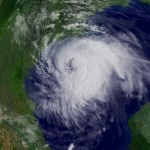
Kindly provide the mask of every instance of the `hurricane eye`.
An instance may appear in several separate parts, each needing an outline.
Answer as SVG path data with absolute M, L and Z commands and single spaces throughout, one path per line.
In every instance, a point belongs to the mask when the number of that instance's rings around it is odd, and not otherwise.
M 73 65 L 73 61 L 74 59 L 73 58 L 69 60 L 66 65 L 66 69 L 69 71 L 73 71 L 74 69 Z

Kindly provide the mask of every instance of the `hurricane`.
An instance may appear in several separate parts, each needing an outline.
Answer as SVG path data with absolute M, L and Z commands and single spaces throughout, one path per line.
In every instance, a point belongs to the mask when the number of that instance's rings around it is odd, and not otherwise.
M 93 31 L 88 31 L 88 33 L 79 37 L 68 37 L 58 41 L 52 42 L 46 49 L 39 53 L 39 57 L 34 67 L 30 71 L 26 80 L 27 92 L 36 105 L 35 110 L 35 116 L 41 120 L 39 122 L 45 135 L 46 135 L 51 147 L 57 150 L 69 148 L 71 144 L 74 149 L 78 150 L 83 149 L 91 150 L 96 149 L 91 147 L 92 143 L 100 143 L 102 139 L 102 134 L 111 128 L 111 124 L 114 122 L 117 124 L 122 124 L 127 121 L 126 108 L 133 101 L 140 102 L 147 101 L 147 97 L 149 92 L 150 74 L 150 62 L 149 56 L 145 52 L 145 48 L 148 53 L 149 50 L 147 46 L 141 42 L 141 38 L 148 34 L 142 29 L 137 27 L 141 36 L 139 37 L 137 33 L 134 31 L 133 20 L 132 20 L 137 13 L 133 12 L 133 18 L 129 18 L 127 10 L 115 12 L 113 8 L 103 13 L 97 13 L 96 15 L 89 18 L 89 24 L 97 26 L 97 32 Z M 117 127 L 118 131 L 122 127 Z M 117 18 L 118 14 L 122 16 Z M 110 14 L 112 11 L 112 17 Z M 134 20 L 138 22 L 140 20 Z M 126 19 L 129 23 L 127 24 Z

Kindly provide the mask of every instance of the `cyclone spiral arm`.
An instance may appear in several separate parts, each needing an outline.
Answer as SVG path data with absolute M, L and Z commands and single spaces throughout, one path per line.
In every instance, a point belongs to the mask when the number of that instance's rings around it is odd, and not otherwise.
M 27 92 L 30 97 L 36 104 L 35 113 L 38 119 L 46 121 L 47 126 L 40 122 L 46 136 L 56 138 L 56 137 L 60 140 L 65 137 L 64 145 L 68 145 L 74 141 L 79 146 L 78 142 L 84 141 L 90 145 L 89 139 L 93 139 L 107 130 L 111 126 L 112 122 L 118 121 L 116 125 L 119 129 L 118 124 L 126 119 L 126 106 L 132 104 L 132 100 L 137 101 L 137 103 L 148 101 L 147 97 L 149 93 L 150 81 L 150 57 L 149 52 L 150 46 L 143 43 L 144 39 L 148 42 L 149 38 L 145 32 L 144 29 L 134 30 L 133 21 L 129 19 L 128 15 L 122 15 L 121 22 L 117 16 L 120 13 L 115 12 L 113 17 L 110 20 L 109 15 L 104 17 L 98 14 L 91 19 L 94 25 L 97 24 L 98 28 L 96 32 L 92 31 L 88 34 L 84 35 L 81 37 L 68 37 L 63 40 L 52 43 L 43 51 L 39 55 L 38 61 L 29 73 L 25 84 Z M 60 142 L 57 146 L 57 142 L 51 142 L 51 144 L 55 143 L 52 147 L 59 147 L 62 143 Z M 139 32 L 140 36 L 136 33 Z M 101 138 L 96 140 L 101 140 Z

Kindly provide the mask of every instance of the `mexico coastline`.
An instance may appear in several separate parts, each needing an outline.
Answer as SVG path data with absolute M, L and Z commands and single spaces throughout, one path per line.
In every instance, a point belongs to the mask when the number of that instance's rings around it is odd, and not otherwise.
M 72 143 L 75 150 L 123 150 L 127 150 L 131 141 L 130 131 L 128 125 L 128 121 L 132 115 L 138 111 L 144 103 L 149 101 L 148 96 L 150 96 L 149 86 L 150 62 L 150 7 L 140 2 L 134 1 L 126 7 L 114 6 L 107 9 L 100 13 L 98 12 L 94 15 L 88 18 L 88 23 L 97 27 L 96 31 L 89 30 L 85 36 L 77 38 L 68 38 L 61 42 L 57 42 L 49 47 L 39 59 L 39 60 L 29 72 L 26 78 L 25 83 L 26 92 L 36 105 L 35 115 L 38 121 L 46 141 L 53 150 L 66 150 Z M 84 93 L 78 90 L 80 83 L 74 82 L 70 84 L 70 81 L 60 81 L 65 78 L 59 75 L 54 77 L 55 73 L 48 75 L 50 71 L 48 65 L 53 66 L 53 70 L 58 69 L 62 70 L 61 63 L 68 59 L 66 57 L 70 51 L 69 57 L 74 56 L 69 59 L 69 64 L 66 62 L 69 73 L 80 69 L 80 63 L 91 68 L 91 63 L 88 61 L 92 61 L 94 65 L 92 71 L 96 74 L 92 75 L 90 71 L 85 73 L 88 74 L 88 79 L 85 83 L 86 86 L 81 86 L 81 90 L 86 89 Z M 98 48 L 102 46 L 103 57 L 95 50 L 97 60 L 95 63 L 95 54 L 94 57 L 85 52 L 91 45 L 93 50 L 95 45 Z M 97 63 L 102 63 L 106 61 L 108 65 L 106 66 L 107 72 L 102 67 L 100 71 L 104 73 L 97 74 L 97 67 L 95 67 Z M 89 86 L 88 82 L 93 80 L 96 78 L 95 83 L 102 79 L 102 85 L 109 85 L 104 91 L 102 86 L 98 86 L 94 84 Z M 57 105 L 63 113 L 64 117 L 58 115 L 60 110 L 54 111 L 51 110 L 51 106 L 55 107 L 53 104 L 56 98 L 58 99 Z M 70 43 L 74 50 L 80 46 L 83 51 L 82 57 L 80 56 L 76 57 L 76 53 L 70 49 Z M 75 111 L 70 112 L 75 114 L 72 116 L 65 113 L 62 107 L 70 111 L 67 104 L 71 104 Z M 71 96 L 65 95 L 69 91 L 72 95 L 72 90 L 68 89 L 70 85 L 74 87 L 73 100 L 70 102 Z M 80 110 L 79 115 L 77 112 L 80 107 L 79 102 L 84 106 L 84 111 Z M 53 89 L 57 86 L 58 89 L 63 86 L 65 93 L 64 95 L 60 90 Z M 101 95 L 97 94 L 97 88 L 103 91 Z M 82 62 L 82 58 L 84 58 L 84 53 L 89 58 Z M 65 105 L 62 101 L 62 97 L 68 100 Z M 84 99 L 88 99 L 85 104 L 80 102 Z M 90 86 L 97 87 L 94 89 L 85 88 Z M 131 81 L 124 84 L 127 79 L 131 79 Z M 87 47 L 84 52 L 84 46 L 87 42 Z M 76 75 L 74 80 L 76 81 L 80 81 L 80 77 L 76 80 Z M 81 100 L 75 104 L 72 102 L 77 100 Z M 80 118 L 80 114 L 84 116 L 84 120 Z M 40 104 L 43 100 L 47 105 Z M 111 63 L 110 58 L 116 58 Z M 113 52 L 109 51 L 108 44 Z M 103 61 L 99 62 L 98 56 Z M 52 61 L 48 64 L 49 57 Z M 110 64 L 116 60 L 116 64 Z M 136 79 L 136 74 L 138 78 L 134 81 L 134 76 Z M 113 87 L 116 91 L 111 91 Z M 99 120 L 95 117 L 95 113 L 99 119 Z M 84 74 L 81 67 L 81 73 Z M 104 75 L 108 78 L 105 78 L 101 75 Z M 104 44 L 100 42 L 104 40 Z M 127 68 L 131 67 L 131 71 Z M 94 109 L 90 109 L 93 105 Z M 62 56 L 65 59 L 62 61 Z M 58 49 L 59 54 L 56 53 Z M 112 77 L 110 79 L 110 72 Z M 66 47 L 63 50 L 62 47 Z M 58 95 L 58 90 L 60 94 Z M 59 108 L 54 108 L 55 110 Z

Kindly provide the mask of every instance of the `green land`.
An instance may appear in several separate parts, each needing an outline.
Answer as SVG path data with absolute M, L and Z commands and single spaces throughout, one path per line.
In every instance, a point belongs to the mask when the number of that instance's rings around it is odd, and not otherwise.
M 0 149 L 3 150 L 45 150 L 50 148 L 45 144 L 44 139 L 38 126 L 33 114 L 34 106 L 27 96 L 24 89 L 24 79 L 28 71 L 33 65 L 34 61 L 33 56 L 36 57 L 39 49 L 47 42 L 70 35 L 78 35 L 84 32 L 85 27 L 72 27 L 75 22 L 80 19 L 84 20 L 84 17 L 89 15 L 98 9 L 101 10 L 113 4 L 120 4 L 125 5 L 127 4 L 125 0 L 119 0 L 121 1 L 114 0 L 96 2 L 98 1 L 89 1 L 89 6 L 84 2 L 73 3 L 69 1 L 59 1 L 55 0 L 51 1 L 45 0 L 20 1 L 14 0 L 1 0 L 0 3 L 0 77 L 1 75 L 0 84 Z
M 150 0 L 140 0 L 145 3 L 150 4 Z
M 0 150 L 41 150 L 45 150 L 50 148 L 45 144 L 44 139 L 38 126 L 33 114 L 34 106 L 27 96 L 24 89 L 24 79 L 27 74 L 28 70 L 32 67 L 36 59 L 35 59 L 39 50 L 45 48 L 43 47 L 52 41 L 71 35 L 78 36 L 85 32 L 87 26 L 85 22 L 85 18 L 90 15 L 97 11 L 102 11 L 103 9 L 112 5 L 118 5 L 127 6 L 127 0 L 87 0 L 83 0 L 82 2 L 78 0 L 74 1 L 64 0 L 34 0 L 30 1 L 24 0 L 20 1 L 14 0 L 0 0 L 0 78 L 0 146 Z M 129 124 L 133 132 L 133 141 L 131 145 L 131 149 L 135 150 L 135 147 L 139 147 L 135 141 L 138 141 L 140 136 L 136 136 L 135 129 L 139 128 L 138 123 L 134 120 L 138 120 L 139 113 L 137 113 L 131 120 Z M 76 21 L 82 21 L 81 25 L 76 25 Z M 144 123 L 148 120 L 139 117 Z M 146 3 L 150 2 L 149 0 L 145 0 Z M 147 113 L 144 118 L 148 117 Z M 142 135 L 144 140 L 146 137 Z M 138 133 L 142 134 L 141 132 Z
M 150 150 L 150 103 L 148 103 L 144 105 L 139 112 L 138 112 L 131 118 L 129 122 L 129 126 L 131 130 L 132 134 L 132 142 L 130 146 L 130 149 L 133 150 Z

